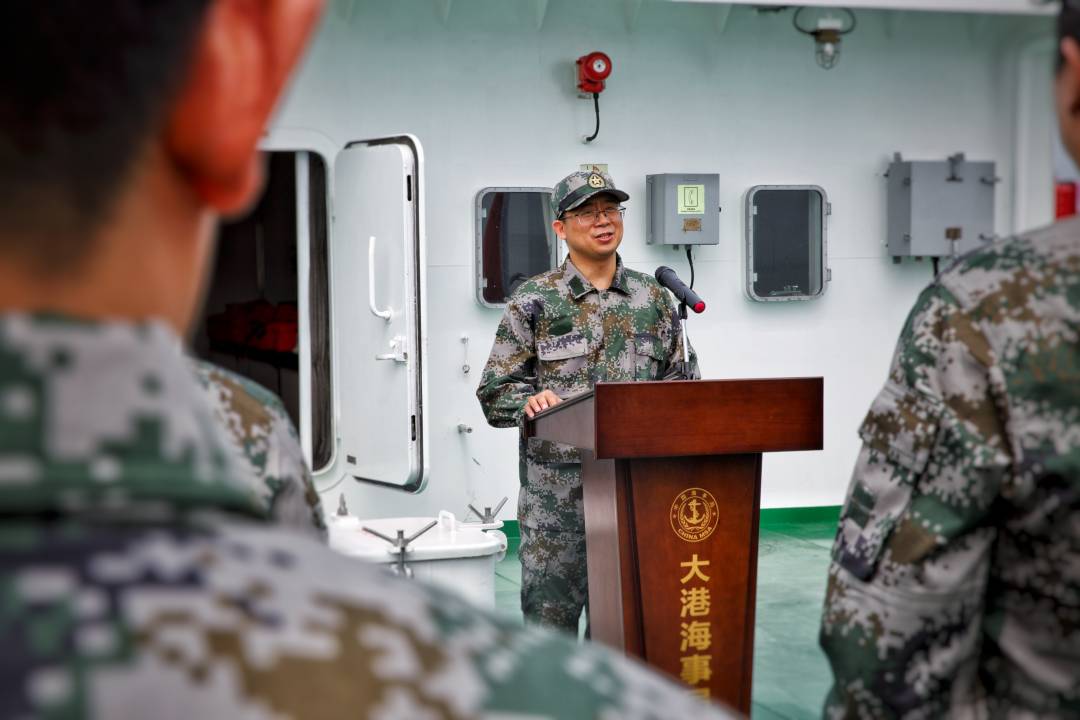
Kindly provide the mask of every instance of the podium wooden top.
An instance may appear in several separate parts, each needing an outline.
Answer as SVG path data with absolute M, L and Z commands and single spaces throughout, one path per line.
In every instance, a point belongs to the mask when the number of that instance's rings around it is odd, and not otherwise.
M 823 378 L 787 378 L 781 379 L 715 380 L 599 383 L 592 392 L 576 396 L 540 414 L 526 424 L 526 436 L 570 444 L 593 451 L 598 458 L 630 458 L 734 454 L 810 450 L 823 448 Z

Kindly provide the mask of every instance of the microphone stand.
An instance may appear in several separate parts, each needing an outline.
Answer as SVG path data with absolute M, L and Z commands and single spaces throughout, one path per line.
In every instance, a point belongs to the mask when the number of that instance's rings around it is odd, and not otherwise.
M 690 379 L 689 363 L 688 340 L 686 329 L 686 322 L 688 318 L 687 303 L 681 302 L 679 308 L 679 312 L 682 340 L 683 361 L 681 370 L 682 374 L 685 379 Z

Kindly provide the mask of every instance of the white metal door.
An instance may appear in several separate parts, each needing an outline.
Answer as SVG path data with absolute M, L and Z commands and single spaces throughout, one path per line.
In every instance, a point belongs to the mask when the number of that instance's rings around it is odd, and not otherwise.
M 331 273 L 333 281 L 334 337 L 338 358 L 340 457 L 344 471 L 360 480 L 390 485 L 414 492 L 422 490 L 428 473 L 425 410 L 426 373 L 423 365 L 426 337 L 423 291 L 425 284 L 423 208 L 421 200 L 422 150 L 414 137 L 402 136 L 350 143 L 335 159 L 334 226 L 331 236 Z

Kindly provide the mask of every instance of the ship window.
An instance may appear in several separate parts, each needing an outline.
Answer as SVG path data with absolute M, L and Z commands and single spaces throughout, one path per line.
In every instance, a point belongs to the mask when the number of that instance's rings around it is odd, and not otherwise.
M 553 269 L 557 262 L 557 238 L 551 226 L 554 219 L 550 207 L 551 189 L 532 187 L 489 187 L 479 191 L 476 201 L 476 257 L 478 302 L 489 307 L 504 306 L 515 289 L 528 278 Z
M 751 299 L 764 302 L 812 299 L 822 295 L 830 278 L 826 254 L 826 217 L 829 213 L 829 206 L 824 190 L 815 186 L 756 186 L 748 191 L 746 206 L 747 259 L 746 292 Z

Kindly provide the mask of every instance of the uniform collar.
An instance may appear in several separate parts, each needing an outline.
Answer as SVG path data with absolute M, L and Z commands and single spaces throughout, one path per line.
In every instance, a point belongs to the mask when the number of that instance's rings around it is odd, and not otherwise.
M 0 514 L 102 514 L 148 519 L 148 511 L 224 510 L 263 518 L 266 511 L 255 495 L 249 469 L 235 461 L 220 426 L 182 351 L 182 342 L 170 328 L 160 323 L 91 322 L 54 315 L 0 314 Z
M 572 262 L 568 256 L 562 266 L 564 281 L 574 299 L 578 300 L 596 289 Z M 626 272 L 620 256 L 616 254 L 616 269 L 610 289 L 613 289 L 627 295 L 631 294 L 627 285 Z

